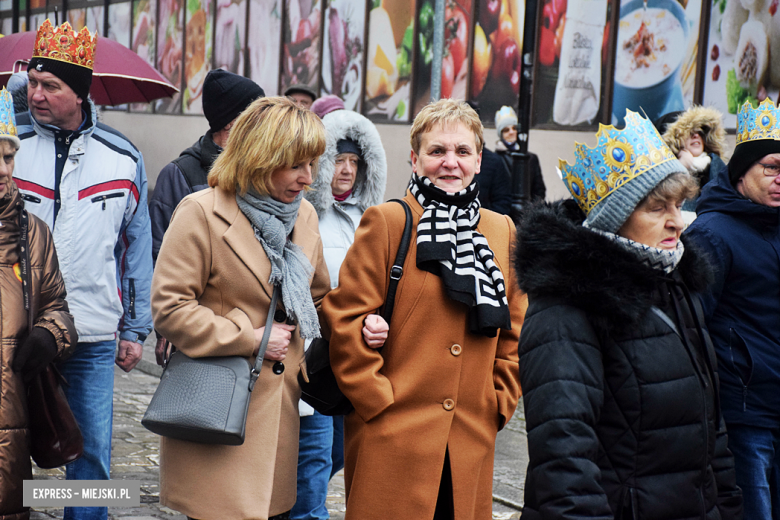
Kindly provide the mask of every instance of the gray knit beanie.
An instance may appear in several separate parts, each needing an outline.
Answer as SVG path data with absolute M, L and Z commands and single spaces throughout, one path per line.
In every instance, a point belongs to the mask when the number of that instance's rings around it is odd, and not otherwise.
M 676 158 L 662 163 L 646 171 L 617 188 L 591 210 L 587 216 L 584 226 L 614 233 L 618 231 L 643 199 L 659 184 L 670 175 L 677 173 L 688 173 L 686 168 Z

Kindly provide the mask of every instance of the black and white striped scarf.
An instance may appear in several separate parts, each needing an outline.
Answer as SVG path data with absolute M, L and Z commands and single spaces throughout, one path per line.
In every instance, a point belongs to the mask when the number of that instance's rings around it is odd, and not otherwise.
M 495 338 L 498 328 L 511 329 L 511 323 L 506 294 L 504 277 L 494 260 L 494 255 L 485 237 L 476 230 L 480 219 L 477 182 L 473 182 L 466 188 L 456 193 L 448 193 L 437 187 L 427 178 L 413 174 L 409 189 L 424 210 L 417 227 L 417 267 L 440 277 L 450 298 L 469 306 L 469 332 Z

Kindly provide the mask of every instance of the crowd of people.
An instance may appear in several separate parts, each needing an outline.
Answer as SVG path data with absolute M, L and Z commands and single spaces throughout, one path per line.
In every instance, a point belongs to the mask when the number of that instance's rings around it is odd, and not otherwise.
M 192 519 L 325 519 L 329 479 L 344 468 L 348 520 L 413 518 L 443 520 L 490 518 L 495 440 L 523 397 L 529 452 L 523 519 L 767 519 L 780 517 L 780 110 L 769 100 L 740 107 L 735 149 L 728 162 L 721 114 L 696 106 L 653 123 L 629 110 L 624 128 L 603 127 L 593 147 L 576 144 L 574 165 L 561 160 L 560 174 L 572 198 L 548 203 L 537 157 L 519 152 L 516 113 L 508 106 L 496 112 L 497 152 L 488 150 L 477 106 L 448 98 L 431 103 L 418 112 L 410 129 L 411 176 L 402 203 L 384 202 L 388 165 L 380 134 L 367 118 L 301 84 L 271 98 L 252 80 L 220 69 L 208 72 L 203 89 L 203 108 L 210 130 L 162 169 L 149 203 L 143 156 L 122 134 L 101 123 L 89 95 L 96 40 L 46 22 L 40 27 L 28 69 L 0 91 L 0 366 L 0 519 L 27 519 L 21 489 L 31 475 L 27 384 L 52 363 L 66 379 L 65 394 L 84 437 L 83 456 L 66 466 L 67 480 L 110 480 L 114 364 L 130 372 L 141 358 L 142 344 L 155 327 L 158 363 L 164 364 L 173 348 L 190 357 L 238 356 L 263 363 L 248 409 L 244 443 L 235 447 L 161 437 L 160 502 Z M 354 409 L 344 416 L 325 416 L 300 400 L 306 350 L 319 338 L 329 338 L 332 373 Z M 515 222 L 509 216 L 509 183 L 520 160 L 531 177 L 529 203 Z M 107 507 L 67 508 L 65 519 L 107 519 Z M 402 269 L 394 267 L 408 218 L 412 236 Z M 381 314 L 394 284 L 392 321 Z M 78 36 L 86 50 L 66 46 Z

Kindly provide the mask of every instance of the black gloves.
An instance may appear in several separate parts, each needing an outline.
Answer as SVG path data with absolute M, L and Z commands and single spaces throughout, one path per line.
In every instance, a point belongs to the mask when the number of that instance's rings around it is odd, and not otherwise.
M 25 382 L 29 381 L 49 364 L 54 359 L 57 354 L 57 346 L 55 337 L 51 332 L 44 328 L 35 326 L 22 345 L 17 346 L 15 357 L 13 361 L 12 368 L 15 372 L 22 372 Z

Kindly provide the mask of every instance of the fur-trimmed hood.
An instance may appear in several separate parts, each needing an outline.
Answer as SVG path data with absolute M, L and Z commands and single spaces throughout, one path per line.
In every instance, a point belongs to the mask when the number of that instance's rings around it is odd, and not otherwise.
M 659 283 L 671 277 L 641 263 L 635 255 L 608 238 L 582 226 L 585 216 L 573 199 L 536 205 L 524 214 L 519 226 L 515 262 L 520 288 L 528 294 L 530 301 L 541 297 L 558 299 L 583 310 L 598 320 L 621 328 L 638 323 L 655 302 L 655 293 Z M 685 242 L 685 251 L 676 271 L 690 291 L 699 292 L 705 289 L 712 279 L 710 264 L 690 241 Z
M 363 156 L 353 189 L 354 196 L 359 199 L 358 206 L 362 212 L 371 206 L 382 203 L 386 186 L 387 172 L 387 160 L 380 136 L 374 124 L 363 116 L 355 112 L 346 110 L 338 110 L 324 115 L 323 122 L 327 134 L 326 149 L 319 161 L 319 171 L 310 191 L 306 192 L 305 196 L 314 206 L 320 218 L 335 202 L 331 189 L 331 183 L 334 175 L 338 141 L 347 138 L 354 140 L 360 146 Z
M 662 138 L 676 155 L 684 148 L 685 140 L 695 132 L 700 131 L 705 135 L 704 148 L 707 153 L 713 153 L 723 158 L 726 151 L 726 134 L 722 122 L 722 114 L 715 109 L 698 105 L 694 105 L 681 114 L 674 123 L 669 124 Z

